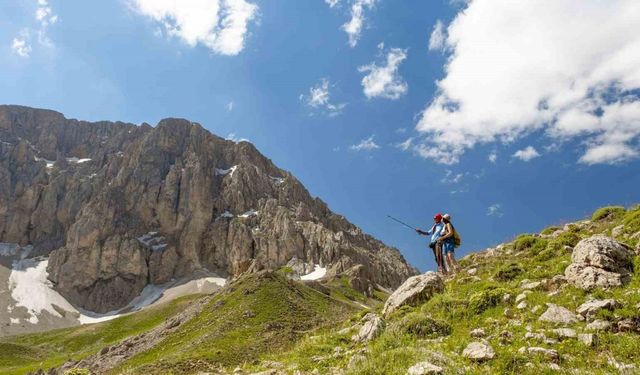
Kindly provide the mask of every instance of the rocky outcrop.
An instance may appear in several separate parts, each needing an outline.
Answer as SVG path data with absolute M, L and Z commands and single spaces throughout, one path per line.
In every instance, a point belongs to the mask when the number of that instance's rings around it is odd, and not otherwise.
M 366 288 L 373 284 L 393 289 L 416 272 L 397 251 L 366 234 L 342 217 L 331 212 L 324 202 L 311 196 L 293 175 L 278 168 L 249 143 L 228 141 L 211 134 L 198 124 L 182 119 L 164 119 L 156 126 L 105 122 L 91 123 L 67 119 L 57 112 L 14 106 L 0 106 L 0 241 L 34 246 L 34 255 L 49 255 L 49 276 L 59 292 L 77 306 L 97 312 L 104 312 L 124 306 L 149 283 L 163 283 L 199 270 L 208 270 L 224 276 L 232 276 L 247 271 L 250 264 L 256 269 L 281 267 L 295 257 L 303 264 L 318 264 L 328 268 L 336 275 L 350 270 L 355 283 Z
M 398 308 L 404 305 L 415 305 L 429 300 L 435 293 L 441 293 L 444 289 L 444 284 L 440 275 L 434 272 L 428 272 L 424 274 L 414 276 L 408 279 L 387 299 L 382 312 L 385 317 L 387 317 Z
M 621 286 L 626 284 L 630 281 L 633 270 L 633 253 L 625 246 L 613 239 L 605 236 L 598 235 L 581 240 L 574 248 L 572 256 L 572 262 L 564 272 L 568 282 L 579 288 L 586 290 L 590 290 L 597 287 L 605 288 Z
M 372 340 L 379 336 L 382 332 L 384 328 L 384 322 L 377 314 L 371 313 L 367 313 L 362 320 L 363 324 L 358 333 L 352 337 L 352 341 L 357 342 L 367 342 Z

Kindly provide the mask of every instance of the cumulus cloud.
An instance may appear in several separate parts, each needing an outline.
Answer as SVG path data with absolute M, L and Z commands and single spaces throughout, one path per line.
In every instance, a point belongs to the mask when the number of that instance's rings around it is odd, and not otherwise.
M 14 38 L 12 42 L 12 50 L 18 55 L 22 57 L 29 57 L 30 54 L 32 49 L 30 45 L 27 43 L 25 39 L 18 38 Z
M 497 160 L 497 153 L 495 150 L 488 155 L 488 159 L 491 163 L 495 163 Z
M 347 33 L 349 40 L 349 44 L 351 47 L 355 47 L 360 38 L 365 20 L 365 10 L 371 9 L 375 6 L 376 0 L 354 0 L 351 7 L 351 19 L 341 27 Z M 330 4 L 330 0 L 326 2 Z
M 227 55 L 237 55 L 243 50 L 246 35 L 248 31 L 248 24 L 256 19 L 258 12 L 258 6 L 243 0 L 131 0 L 134 8 L 140 13 L 151 18 L 160 23 L 164 31 L 167 35 L 179 38 L 192 47 L 201 44 L 218 54 Z
M 332 8 L 338 4 L 340 0 L 325 0 L 325 3 L 329 5 L 330 8 Z
M 331 117 L 339 115 L 347 105 L 346 103 L 335 104 L 330 102 L 330 83 L 328 79 L 322 78 L 318 84 L 310 88 L 308 95 L 301 94 L 299 97 L 300 100 L 312 109 L 316 109 Z
M 502 217 L 503 215 L 502 211 L 501 210 L 501 204 L 497 204 L 497 203 L 488 207 L 487 212 L 487 216 L 491 216 Z
M 399 98 L 408 91 L 408 85 L 399 74 L 398 69 L 400 65 L 407 57 L 406 50 L 398 48 L 391 48 L 387 54 L 386 59 L 386 65 L 377 65 L 375 62 L 359 67 L 358 71 L 364 73 L 368 73 L 362 80 L 362 84 L 365 96 L 370 99 L 378 97 L 395 100 Z
M 529 161 L 540 156 L 540 155 L 537 150 L 533 147 L 529 146 L 525 148 L 517 151 L 513 154 L 513 157 L 517 158 L 523 161 Z
M 375 143 L 374 139 L 374 135 L 373 135 L 369 137 L 369 138 L 361 140 L 360 143 L 353 145 L 352 144 L 349 148 L 352 150 L 357 151 L 369 151 L 377 149 L 381 148 L 380 147 L 379 145 Z
M 553 144 L 576 139 L 583 149 L 579 162 L 587 164 L 623 162 L 638 156 L 640 132 L 640 27 L 640 2 L 633 0 L 594 1 L 564 0 L 544 0 L 529 2 L 514 2 L 507 0 L 471 0 L 447 27 L 442 46 L 449 52 L 444 78 L 437 82 L 437 93 L 424 110 L 416 128 L 423 136 L 422 143 L 411 148 L 419 154 L 443 163 L 457 163 L 464 152 L 478 144 L 494 142 L 511 142 L 541 129 Z M 435 37 L 433 47 L 439 46 Z
M 440 50 L 444 50 L 445 46 L 446 37 L 446 33 L 445 26 L 441 20 L 438 20 L 435 25 L 433 30 L 430 36 L 429 43 L 429 51 Z

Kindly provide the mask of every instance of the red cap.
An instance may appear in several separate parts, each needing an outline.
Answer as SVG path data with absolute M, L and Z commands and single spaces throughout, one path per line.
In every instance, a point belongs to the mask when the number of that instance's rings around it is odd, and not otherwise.
M 442 220 L 442 215 L 439 213 L 438 213 L 434 216 L 434 220 L 438 221 Z

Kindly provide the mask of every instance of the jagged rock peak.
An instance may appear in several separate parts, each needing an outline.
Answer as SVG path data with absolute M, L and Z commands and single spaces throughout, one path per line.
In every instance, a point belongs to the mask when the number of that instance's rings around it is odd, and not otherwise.
M 77 306 L 101 313 L 126 305 L 149 283 L 159 284 L 204 269 L 229 277 L 245 271 L 248 263 L 271 269 L 285 265 L 293 258 L 328 269 L 326 278 L 344 273 L 354 278 L 354 284 L 369 289 L 376 284 L 393 289 L 416 272 L 395 249 L 386 246 L 330 210 L 319 198 L 313 198 L 292 174 L 277 167 L 248 142 L 234 142 L 215 136 L 198 124 L 185 119 L 165 118 L 156 127 L 104 121 L 93 123 L 68 119 L 58 112 L 17 106 L 0 106 L 0 241 L 34 246 L 33 254 L 49 256 L 49 277 L 59 292 Z

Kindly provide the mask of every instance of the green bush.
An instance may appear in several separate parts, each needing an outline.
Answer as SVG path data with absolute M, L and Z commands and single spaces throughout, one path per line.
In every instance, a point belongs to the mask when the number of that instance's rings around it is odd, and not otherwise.
M 536 255 L 547 247 L 548 240 L 538 237 L 532 235 L 526 234 L 527 235 L 522 235 L 517 238 L 514 243 L 514 250 L 518 252 L 523 251 L 527 251 L 531 255 Z
M 507 289 L 501 288 L 491 288 L 472 294 L 469 300 L 469 309 L 476 314 L 480 314 L 490 308 L 497 306 L 503 299 L 504 295 L 508 293 Z
M 549 235 L 552 234 L 558 230 L 562 229 L 561 228 L 557 226 L 551 226 L 546 228 L 541 231 L 541 234 L 545 235 Z
M 514 279 L 523 272 L 523 270 L 518 263 L 510 263 L 500 268 L 493 277 L 498 281 L 502 281 L 503 282 L 510 281 Z
M 392 326 L 392 331 L 399 333 L 408 334 L 420 338 L 432 338 L 444 336 L 451 334 L 452 328 L 448 323 L 433 318 L 422 312 L 412 312 L 403 317 L 403 318 Z
M 640 208 L 635 208 L 635 209 L 628 211 L 625 215 L 623 219 L 624 231 L 630 234 L 634 234 L 640 231 Z
M 621 216 L 625 213 L 625 208 L 621 206 L 608 206 L 597 209 L 592 216 L 592 221 L 599 221 L 607 219 L 608 220 L 617 218 Z

